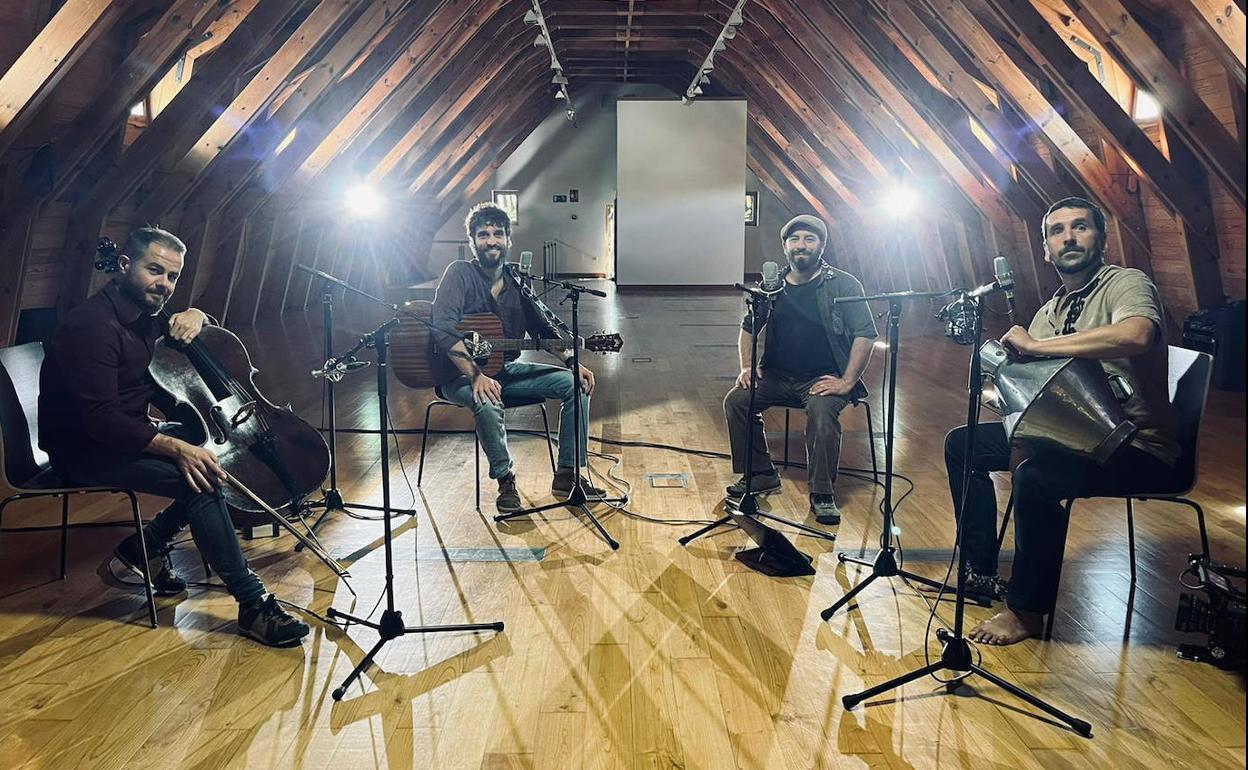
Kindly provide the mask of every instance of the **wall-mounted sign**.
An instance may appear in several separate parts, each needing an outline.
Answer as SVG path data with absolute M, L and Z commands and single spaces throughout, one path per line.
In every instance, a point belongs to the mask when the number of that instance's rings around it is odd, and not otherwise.
M 568 197 L 568 202 L 575 203 L 579 202 L 579 189 L 574 188 L 569 190 Z

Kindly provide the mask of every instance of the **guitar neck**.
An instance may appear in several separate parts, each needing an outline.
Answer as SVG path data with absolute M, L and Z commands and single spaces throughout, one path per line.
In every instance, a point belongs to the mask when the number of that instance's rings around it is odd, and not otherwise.
M 569 347 L 569 343 L 561 339 L 544 339 L 536 340 L 526 339 L 522 340 L 516 339 L 503 339 L 499 340 L 488 340 L 494 351 L 511 352 L 531 350 L 556 351 L 561 350 Z

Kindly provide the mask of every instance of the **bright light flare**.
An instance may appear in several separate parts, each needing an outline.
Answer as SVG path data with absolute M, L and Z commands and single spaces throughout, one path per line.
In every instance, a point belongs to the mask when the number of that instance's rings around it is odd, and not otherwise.
M 357 183 L 348 188 L 344 201 L 345 208 L 351 216 L 361 219 L 368 219 L 377 217 L 384 213 L 386 206 L 385 200 L 375 188 L 365 183 Z
M 914 215 L 920 207 L 921 200 L 918 191 L 906 184 L 898 184 L 888 191 L 881 199 L 881 207 L 885 214 L 895 219 L 903 219 Z

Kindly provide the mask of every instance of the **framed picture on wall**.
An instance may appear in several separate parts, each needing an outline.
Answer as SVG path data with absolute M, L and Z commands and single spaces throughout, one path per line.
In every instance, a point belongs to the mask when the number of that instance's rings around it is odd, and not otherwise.
M 758 226 L 758 191 L 747 191 L 745 195 L 745 225 L 750 226 Z
M 492 190 L 492 200 L 494 204 L 505 211 L 508 215 L 511 221 L 513 227 L 519 225 L 518 206 L 518 191 L 514 190 Z

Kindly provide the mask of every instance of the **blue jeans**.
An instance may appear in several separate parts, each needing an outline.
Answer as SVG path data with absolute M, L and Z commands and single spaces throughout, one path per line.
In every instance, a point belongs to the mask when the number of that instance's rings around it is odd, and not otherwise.
M 149 555 L 164 549 L 189 524 L 194 542 L 209 565 L 220 577 L 231 594 L 241 604 L 251 604 L 267 593 L 260 580 L 250 569 L 242 552 L 223 498 L 218 490 L 202 493 L 193 492 L 172 460 L 146 453 L 134 462 L 116 467 L 57 469 L 58 474 L 77 484 L 123 488 L 167 498 L 173 501 L 145 527 L 144 533 Z M 178 423 L 162 423 L 160 432 L 180 438 L 186 435 Z
M 574 401 L 575 383 L 569 370 L 553 365 L 514 361 L 508 363 L 496 378 L 502 387 L 504 402 L 536 397 L 560 399 L 558 469 L 566 470 L 586 466 L 589 396 L 581 392 L 580 463 L 573 462 L 574 442 Z M 508 450 L 503 406 L 488 402 L 474 404 L 471 383 L 467 377 L 460 377 L 441 388 L 443 397 L 461 406 L 471 409 L 475 418 L 477 434 L 489 462 L 489 477 L 494 480 L 512 474 L 513 464 Z

